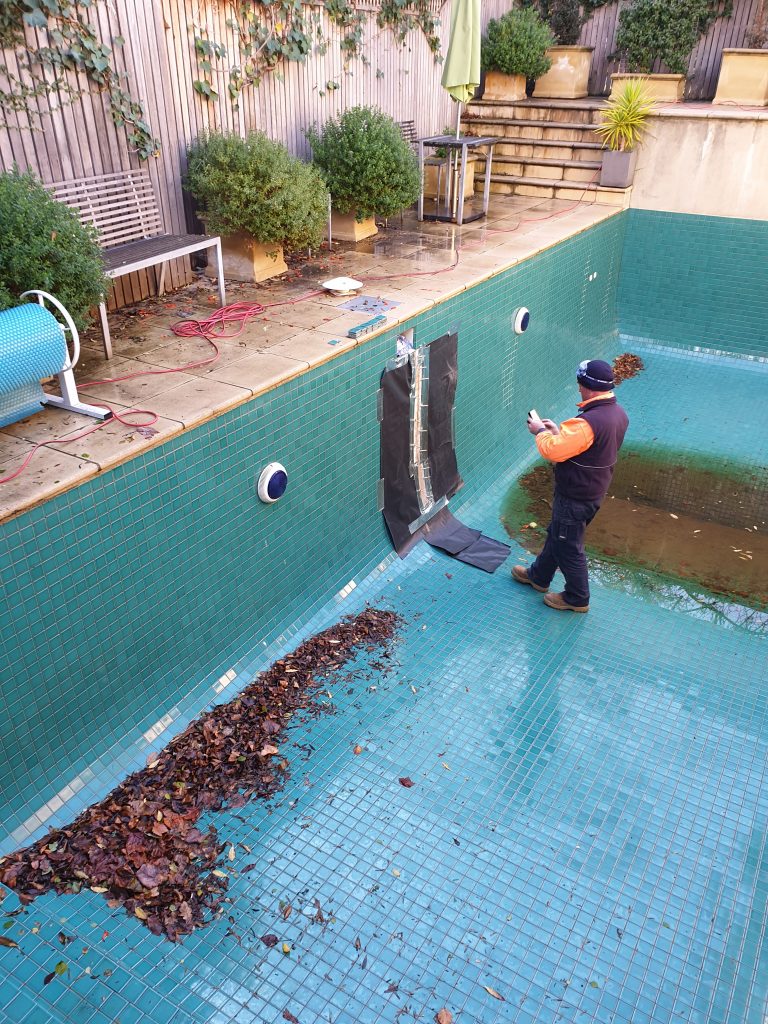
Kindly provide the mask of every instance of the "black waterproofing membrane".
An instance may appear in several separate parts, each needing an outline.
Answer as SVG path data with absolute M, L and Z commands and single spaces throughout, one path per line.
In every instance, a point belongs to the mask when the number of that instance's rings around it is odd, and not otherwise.
M 414 376 L 413 361 L 384 372 L 381 383 L 380 465 L 383 484 L 383 513 L 394 547 L 402 558 L 420 538 L 461 561 L 492 573 L 509 555 L 510 547 L 464 525 L 453 516 L 445 503 L 420 526 L 414 527 L 421 514 L 415 479 L 411 474 L 411 393 Z M 453 496 L 462 484 L 457 465 L 453 433 L 453 412 L 457 382 L 458 335 L 454 333 L 443 336 L 427 346 L 429 363 L 427 423 L 428 427 L 427 451 L 433 499 L 436 506 Z

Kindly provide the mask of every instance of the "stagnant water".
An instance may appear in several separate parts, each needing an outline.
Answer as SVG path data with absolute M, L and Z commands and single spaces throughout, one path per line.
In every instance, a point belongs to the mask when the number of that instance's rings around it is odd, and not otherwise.
M 587 549 L 601 566 L 643 569 L 700 587 L 752 608 L 768 611 L 768 530 L 766 526 L 766 474 L 754 468 L 723 467 L 720 461 L 699 456 L 694 459 L 648 448 L 623 447 L 609 493 L 587 532 Z M 551 466 L 542 462 L 520 478 L 505 500 L 501 518 L 507 532 L 533 553 L 540 551 L 551 512 L 553 477 Z

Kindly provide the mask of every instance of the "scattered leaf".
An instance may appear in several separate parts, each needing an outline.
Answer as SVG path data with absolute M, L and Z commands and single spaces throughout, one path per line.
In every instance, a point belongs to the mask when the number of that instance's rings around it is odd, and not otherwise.
M 291 951 L 291 945 L 287 942 L 283 942 L 282 947 L 282 953 L 285 955 L 289 955 Z
M 677 515 L 673 513 L 669 513 L 670 517 L 674 519 L 678 519 L 679 518 Z
M 288 1021 L 291 1024 L 299 1024 L 298 1019 L 287 1009 L 285 1009 L 282 1015 L 284 1020 Z
M 277 936 L 273 934 L 266 934 L 261 937 L 260 941 L 269 948 L 272 948 L 277 945 L 278 941 L 279 941 Z
M 357 744 L 353 749 L 353 754 L 358 755 L 362 753 L 363 749 L 361 745 Z
M 441 762 L 443 768 L 446 770 L 450 771 L 450 769 L 449 765 L 445 762 Z
M 453 1014 L 446 1008 L 441 1008 L 434 1017 L 436 1024 L 453 1024 Z
M 400 870 L 395 868 L 392 871 L 393 876 L 398 878 L 402 875 L 401 874 Z
M 0 947 L 13 948 L 18 948 L 18 943 L 15 941 L 5 936 L 0 936 Z
M 228 853 L 228 857 L 229 861 L 234 861 L 236 855 L 234 846 L 230 846 L 229 852 Z
M 501 995 L 494 989 L 488 986 L 483 986 L 487 993 L 497 1000 L 501 1001 L 505 1001 L 504 997 Z
M 409 777 L 402 777 L 398 779 L 402 787 L 409 788 L 413 787 L 414 783 Z
M 282 916 L 285 921 L 291 916 L 293 908 L 291 904 L 285 904 L 282 909 Z

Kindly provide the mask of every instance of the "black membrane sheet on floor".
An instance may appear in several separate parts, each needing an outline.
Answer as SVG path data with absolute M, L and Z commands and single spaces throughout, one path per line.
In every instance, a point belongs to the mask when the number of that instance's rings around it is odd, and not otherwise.
M 382 379 L 382 411 L 380 431 L 380 471 L 384 486 L 383 513 L 394 547 L 403 558 L 419 539 L 468 564 L 492 573 L 509 556 L 510 547 L 464 525 L 444 506 L 414 532 L 410 526 L 422 516 L 415 480 L 411 473 L 411 388 L 414 366 L 409 362 L 384 373 Z M 457 382 L 458 336 L 450 333 L 429 344 L 428 424 L 428 459 L 434 503 L 450 498 L 462 484 L 457 465 L 453 433 L 453 411 Z

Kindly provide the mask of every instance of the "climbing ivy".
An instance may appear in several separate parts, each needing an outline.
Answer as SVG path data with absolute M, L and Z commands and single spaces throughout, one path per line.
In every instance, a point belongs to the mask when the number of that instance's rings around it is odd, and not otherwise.
M 117 126 L 126 128 L 129 143 L 142 160 L 158 154 L 159 144 L 146 120 L 142 104 L 133 98 L 125 87 L 126 73 L 118 72 L 112 65 L 112 49 L 102 42 L 94 27 L 87 19 L 87 12 L 107 0 L 3 0 L 0 4 L 0 48 L 14 51 L 19 74 L 0 62 L 0 103 L 3 111 L 24 111 L 33 121 L 42 114 L 31 101 L 55 94 L 59 103 L 71 103 L 85 91 L 73 84 L 68 72 L 83 72 L 88 80 L 107 96 L 111 116 Z M 24 31 L 29 28 L 44 32 L 45 44 L 39 48 L 31 44 Z M 112 38 L 112 47 L 120 47 L 125 41 L 119 36 Z
M 230 99 L 236 107 L 242 90 L 248 86 L 258 86 L 266 75 L 274 72 L 279 78 L 281 65 L 286 61 L 304 62 L 313 51 L 321 56 L 327 52 L 328 40 L 323 31 L 320 11 L 324 11 L 332 23 L 342 29 L 340 48 L 346 65 L 357 58 L 364 64 L 370 63 L 363 50 L 364 29 L 369 15 L 352 0 L 325 0 L 311 6 L 299 0 L 227 0 L 227 26 L 238 38 L 240 62 L 226 66 L 228 55 L 225 47 L 211 39 L 201 23 L 196 26 L 193 42 L 199 74 L 193 82 L 194 90 L 208 100 L 216 100 L 219 94 L 214 85 L 214 70 L 226 72 Z M 376 18 L 378 27 L 391 30 L 399 44 L 404 45 L 411 31 L 420 30 L 436 60 L 440 59 L 439 21 L 431 12 L 429 0 L 382 0 Z M 320 95 L 340 87 L 337 81 L 331 80 L 320 86 Z

